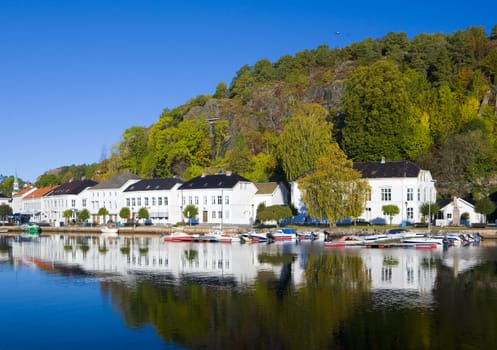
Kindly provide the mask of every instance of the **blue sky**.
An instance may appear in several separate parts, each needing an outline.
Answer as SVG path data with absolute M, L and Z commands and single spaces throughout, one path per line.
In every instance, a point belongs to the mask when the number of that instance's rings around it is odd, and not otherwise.
M 490 1 L 478 7 L 464 1 L 412 1 L 405 3 L 398 1 L 312 1 L 273 0 L 235 1 L 214 0 L 208 1 L 96 0 L 1 0 L 0 8 L 0 108 L 2 155 L 0 162 L 0 175 L 17 175 L 24 180 L 33 181 L 47 170 L 66 165 L 99 162 L 119 141 L 124 130 L 132 126 L 149 126 L 157 121 L 164 107 L 171 109 L 198 95 L 212 94 L 220 80 L 229 84 L 239 68 L 246 64 L 252 65 L 263 57 L 273 61 L 284 55 L 326 44 L 331 48 L 342 47 L 367 38 L 381 38 L 389 32 L 405 32 L 411 38 L 420 33 L 449 33 L 472 26 L 484 26 L 488 34 L 497 21 L 497 2 Z

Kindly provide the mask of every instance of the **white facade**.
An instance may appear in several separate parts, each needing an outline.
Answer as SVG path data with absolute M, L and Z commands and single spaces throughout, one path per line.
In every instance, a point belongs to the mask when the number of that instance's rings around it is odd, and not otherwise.
M 406 222 L 410 224 L 422 222 L 422 215 L 420 209 L 421 205 L 429 202 L 436 203 L 436 188 L 430 172 L 425 170 L 421 170 L 417 177 L 393 178 L 368 178 L 371 189 L 371 194 L 370 198 L 366 203 L 366 207 L 361 217 L 370 222 L 378 224 L 390 224 L 390 217 L 384 216 L 382 208 L 385 205 L 396 205 L 399 209 L 399 214 L 392 217 L 392 224 L 398 225 Z
M 372 164 L 372 168 L 366 168 L 365 172 L 370 170 L 374 176 L 367 177 L 363 172 L 363 178 L 367 179 L 370 186 L 371 192 L 365 205 L 365 209 L 359 218 L 374 224 L 390 224 L 390 217 L 384 215 L 382 207 L 385 205 L 396 205 L 399 209 L 399 213 L 391 218 L 391 224 L 396 225 L 417 223 L 422 221 L 422 215 L 420 209 L 421 205 L 429 202 L 436 203 L 436 193 L 435 182 L 432 177 L 430 171 L 420 169 L 411 162 L 372 162 L 363 164 Z M 305 213 L 305 205 L 302 199 L 302 193 L 298 187 L 298 183 L 295 181 L 291 183 L 291 197 L 292 205 L 299 210 L 300 213 Z M 399 176 L 377 176 L 382 173 L 389 174 L 402 174 Z
M 254 198 L 254 205 L 257 210 L 259 205 L 263 203 L 267 207 L 275 205 L 286 205 L 288 202 L 288 191 L 282 183 L 271 182 L 269 183 L 257 183 L 255 184 L 258 190 Z
M 178 189 L 181 183 L 177 183 L 169 189 L 154 189 L 154 188 L 139 190 L 130 190 L 129 188 L 123 193 L 124 199 L 124 206 L 130 209 L 132 218 L 135 217 L 140 208 L 146 208 L 150 216 L 150 220 L 155 224 L 176 224 L 182 220 L 182 216 L 180 210 L 180 195 Z
M 485 215 L 480 214 L 475 211 L 475 206 L 461 198 L 456 198 L 451 201 L 442 207 L 441 207 L 439 212 L 441 217 L 437 218 L 436 223 L 437 226 L 443 226 L 455 224 L 459 225 L 459 224 L 482 223 L 486 223 Z M 460 217 L 466 212 L 469 216 L 467 223 L 461 221 Z

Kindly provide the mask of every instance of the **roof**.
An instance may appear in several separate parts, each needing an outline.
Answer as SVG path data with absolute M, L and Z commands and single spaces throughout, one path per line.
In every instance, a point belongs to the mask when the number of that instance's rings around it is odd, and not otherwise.
M 117 189 L 122 187 L 127 181 L 132 180 L 140 180 L 141 178 L 136 175 L 129 172 L 125 172 L 117 175 L 109 179 L 94 186 L 93 185 L 93 189 Z
M 57 188 L 59 186 L 57 185 L 53 185 L 55 186 L 50 186 L 44 187 L 37 189 L 31 193 L 27 195 L 24 199 L 31 199 L 40 198 L 44 196 L 48 193 Z
M 14 194 L 13 193 L 13 197 L 21 197 L 28 193 L 29 192 L 33 190 L 33 187 L 31 186 L 29 186 L 22 189 Z
M 419 166 L 412 162 L 404 160 L 405 161 L 392 161 L 364 162 L 355 162 L 353 165 L 354 169 L 360 171 L 363 178 L 397 178 L 414 177 L 418 177 L 419 173 L 421 170 Z
M 263 194 L 271 194 L 277 189 L 278 185 L 278 183 L 276 182 L 269 182 L 265 183 L 255 183 L 255 185 L 258 191 L 255 193 L 260 195 Z
M 96 186 L 97 182 L 90 180 L 75 180 L 63 184 L 58 187 L 51 192 L 46 195 L 49 196 L 64 195 L 73 194 L 78 194 L 84 190 L 85 189 L 89 187 Z
M 123 192 L 140 191 L 165 190 L 169 190 L 179 183 L 184 183 L 180 179 L 174 178 L 162 179 L 158 178 L 156 179 L 144 179 L 137 182 L 127 187 Z
M 213 175 L 205 175 L 197 177 L 185 183 L 178 189 L 182 190 L 197 189 L 211 189 L 232 188 L 239 182 L 250 182 L 250 181 L 236 174 L 217 174 Z

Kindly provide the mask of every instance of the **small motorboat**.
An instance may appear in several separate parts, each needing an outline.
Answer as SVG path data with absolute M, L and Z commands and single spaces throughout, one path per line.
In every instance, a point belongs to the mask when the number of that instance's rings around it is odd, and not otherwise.
M 161 237 L 164 243 L 165 242 L 192 242 L 198 240 L 199 236 L 200 235 L 195 235 L 189 234 L 182 232 L 173 232 L 173 233 L 166 235 L 165 235 Z
M 117 227 L 107 226 L 101 226 L 100 229 L 102 235 L 108 237 L 117 237 L 119 229 Z
M 365 241 L 360 237 L 353 235 L 346 235 L 335 239 L 331 241 L 326 241 L 323 243 L 325 248 L 326 247 L 343 247 L 356 246 L 360 246 L 364 245 Z

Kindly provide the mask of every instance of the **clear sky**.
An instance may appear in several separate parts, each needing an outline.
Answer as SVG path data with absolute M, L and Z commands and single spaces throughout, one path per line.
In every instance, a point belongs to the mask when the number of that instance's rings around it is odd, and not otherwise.
M 474 3 L 460 0 L 376 1 L 265 0 L 237 1 L 212 0 L 208 1 L 98 0 L 0 0 L 0 96 L 1 144 L 0 175 L 17 175 L 25 181 L 34 181 L 46 171 L 60 166 L 98 162 L 108 155 L 112 147 L 118 143 L 124 130 L 132 126 L 149 126 L 157 121 L 163 109 L 179 106 L 195 96 L 214 93 L 216 85 L 222 81 L 229 85 L 237 70 L 245 64 L 252 65 L 264 57 L 273 62 L 282 56 L 325 44 L 332 48 L 345 46 L 369 38 L 380 38 L 391 32 L 406 32 L 410 39 L 421 32 L 447 34 L 473 26 L 483 26 L 488 34 L 497 21 L 497 1 Z

